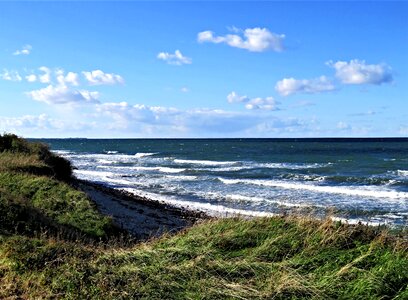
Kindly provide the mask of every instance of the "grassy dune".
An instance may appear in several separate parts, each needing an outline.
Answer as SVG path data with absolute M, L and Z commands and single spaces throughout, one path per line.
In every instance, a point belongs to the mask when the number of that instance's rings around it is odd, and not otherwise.
M 236 219 L 225 219 L 206 221 L 175 235 L 169 235 L 143 243 L 120 242 L 109 233 L 114 229 L 107 218 L 100 216 L 86 196 L 61 180 L 69 181 L 69 176 L 59 176 L 55 174 L 57 168 L 36 154 L 14 152 L 17 156 L 10 158 L 11 151 L 7 150 L 0 157 L 0 299 L 255 299 L 408 299 L 408 246 L 404 229 L 394 233 L 387 232 L 387 228 L 378 228 L 361 225 L 353 226 L 338 222 L 313 220 L 308 218 L 288 217 L 259 218 L 250 220 Z M 60 234 L 67 228 L 78 235 Z M 90 236 L 106 239 L 102 242 L 85 238 Z M 45 175 L 39 171 L 49 168 L 54 172 Z
M 70 163 L 64 159 L 51 153 L 45 145 L 30 143 L 13 135 L 5 135 L 0 137 L 0 231 L 11 233 L 32 233 L 41 229 L 55 232 L 64 233 L 77 237 L 102 238 L 116 231 L 110 219 L 99 214 L 95 206 L 84 193 L 78 191 L 69 185 L 72 173 Z

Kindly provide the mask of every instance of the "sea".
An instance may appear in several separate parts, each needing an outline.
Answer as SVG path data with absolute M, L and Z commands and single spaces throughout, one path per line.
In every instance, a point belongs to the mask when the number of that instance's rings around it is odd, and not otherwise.
M 326 138 L 322 139 L 41 139 L 56 153 L 70 160 L 75 169 L 74 173 L 76 177 L 189 209 L 198 210 L 217 216 L 269 216 L 279 214 L 304 214 L 319 217 L 327 216 L 352 223 L 361 222 L 375 225 L 408 226 L 408 138 L 384 138 L 350 139 Z

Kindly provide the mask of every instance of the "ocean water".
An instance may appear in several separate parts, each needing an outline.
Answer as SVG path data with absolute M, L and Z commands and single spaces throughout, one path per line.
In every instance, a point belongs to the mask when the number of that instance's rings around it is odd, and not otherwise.
M 69 159 L 75 167 L 75 175 L 79 178 L 101 183 L 109 186 L 188 208 L 202 210 L 215 215 L 228 215 L 236 213 L 246 215 L 268 215 L 297 212 L 322 216 L 329 211 L 340 219 L 346 219 L 352 222 L 362 221 L 374 224 L 385 223 L 404 226 L 408 225 L 408 139 L 45 139 L 53 151 Z

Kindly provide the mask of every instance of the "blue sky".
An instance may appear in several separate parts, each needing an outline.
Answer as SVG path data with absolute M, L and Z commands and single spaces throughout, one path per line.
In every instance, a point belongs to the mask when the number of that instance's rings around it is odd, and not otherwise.
M 241 2 L 187 2 L 78 2 L 0 2 L 0 132 L 13 132 L 27 137 L 337 137 L 408 136 L 408 19 L 408 2 Z

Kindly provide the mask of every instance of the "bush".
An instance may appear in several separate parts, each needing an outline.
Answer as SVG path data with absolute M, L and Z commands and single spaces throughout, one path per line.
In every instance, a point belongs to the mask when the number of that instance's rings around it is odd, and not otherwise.
M 70 162 L 64 158 L 58 156 L 52 153 L 49 149 L 47 145 L 41 143 L 37 143 L 29 142 L 13 134 L 5 134 L 0 136 L 0 152 L 6 152 L 30 155 L 34 155 L 42 162 L 50 168 L 51 168 L 52 172 L 51 176 L 55 177 L 57 179 L 67 181 L 72 178 L 72 167 Z

